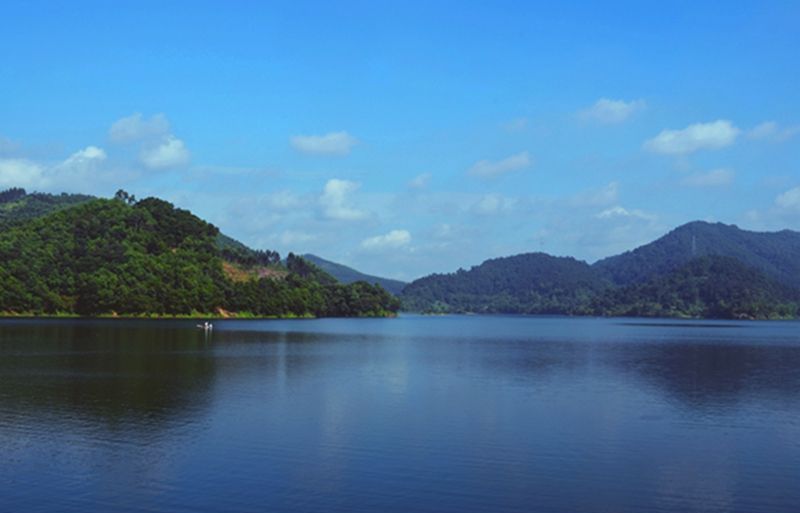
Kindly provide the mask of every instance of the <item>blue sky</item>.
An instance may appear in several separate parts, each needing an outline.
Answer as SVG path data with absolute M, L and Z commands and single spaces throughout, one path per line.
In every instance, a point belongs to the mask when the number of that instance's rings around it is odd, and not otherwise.
M 15 186 L 50 192 L 86 192 L 108 197 L 121 187 L 138 196 L 158 195 L 213 222 L 226 233 L 256 247 L 316 254 L 376 274 L 406 279 L 478 264 L 485 259 L 534 250 L 592 260 L 630 249 L 693 219 L 719 221 L 757 230 L 800 229 L 800 67 L 798 63 L 800 4 L 793 2 L 593 2 L 558 5 L 554 2 L 163 2 L 4 2 L 0 23 L 0 188 Z

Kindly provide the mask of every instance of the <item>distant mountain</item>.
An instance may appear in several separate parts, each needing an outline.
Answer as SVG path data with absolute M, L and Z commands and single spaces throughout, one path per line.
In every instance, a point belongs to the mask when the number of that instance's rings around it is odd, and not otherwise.
M 793 317 L 797 315 L 800 302 L 800 291 L 778 282 L 761 271 L 745 265 L 735 258 L 716 255 L 697 258 L 664 276 L 655 277 L 644 283 L 609 290 L 594 301 L 595 314 L 602 315 L 647 317 L 666 317 L 737 318 L 747 318 L 764 319 L 774 317 Z
M 30 220 L 53 212 L 88 202 L 97 198 L 89 195 L 60 193 L 62 194 L 28 193 L 24 188 L 12 188 L 0 192 L 0 228 L 19 222 Z
M 697 221 L 680 226 L 657 240 L 628 252 L 598 261 L 592 266 L 619 286 L 645 282 L 652 278 L 666 275 L 698 257 L 715 255 L 733 257 L 746 266 L 759 270 L 780 282 L 800 289 L 800 233 L 788 230 L 777 232 L 754 232 L 742 230 L 733 225 Z
M 399 295 L 407 283 L 397 280 L 379 277 L 362 273 L 356 270 L 341 264 L 326 260 L 313 254 L 304 254 L 303 258 L 313 263 L 317 266 L 337 279 L 339 282 L 347 284 L 362 281 L 372 284 L 376 283 L 392 294 Z
M 434 274 L 414 281 L 405 288 L 402 295 L 404 307 L 408 310 L 442 312 L 591 314 L 591 301 L 610 286 L 585 262 L 566 257 L 555 257 L 542 253 L 528 253 L 514 256 L 488 260 L 468 270 L 461 269 L 452 274 Z
M 730 225 L 693 222 L 675 229 L 660 239 L 631 251 L 599 261 L 592 266 L 570 258 L 556 258 L 539 252 L 489 260 L 467 271 L 461 270 L 451 274 L 436 274 L 416 280 L 404 289 L 402 299 L 404 308 L 414 311 L 432 312 L 515 313 L 550 313 L 592 315 L 742 318 L 777 318 L 798 317 L 800 302 L 800 233 L 787 230 L 771 233 L 749 232 Z

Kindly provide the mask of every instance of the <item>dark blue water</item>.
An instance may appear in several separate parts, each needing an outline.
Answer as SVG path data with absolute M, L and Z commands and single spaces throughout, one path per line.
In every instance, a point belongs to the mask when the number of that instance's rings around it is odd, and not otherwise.
M 800 322 L 654 322 L 631 320 L 501 317 L 408 317 L 393 319 L 217 322 L 210 338 L 194 328 L 195 322 L 0 320 L 0 512 L 282 512 L 581 512 L 795 512 L 800 510 Z

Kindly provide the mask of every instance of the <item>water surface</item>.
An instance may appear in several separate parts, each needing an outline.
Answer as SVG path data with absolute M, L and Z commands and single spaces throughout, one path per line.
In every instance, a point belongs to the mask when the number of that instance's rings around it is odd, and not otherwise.
M 645 511 L 796 512 L 800 501 L 800 322 L 708 322 L 484 316 L 403 317 L 396 319 L 338 319 L 283 321 L 217 321 L 210 337 L 195 328 L 196 321 L 0 320 L 0 511 L 137 512 L 261 512 L 265 511 L 378 512 L 634 512 Z

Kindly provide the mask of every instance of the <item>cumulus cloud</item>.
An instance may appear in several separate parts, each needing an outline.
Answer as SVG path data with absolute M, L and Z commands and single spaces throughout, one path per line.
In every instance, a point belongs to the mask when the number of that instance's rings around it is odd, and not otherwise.
M 388 249 L 398 249 L 409 245 L 411 241 L 411 234 L 406 230 L 393 230 L 385 234 L 365 239 L 360 243 L 363 250 L 376 251 Z
M 627 209 L 621 206 L 614 206 L 598 213 L 595 217 L 599 219 L 630 218 L 636 218 L 644 220 L 654 220 L 655 216 L 638 209 Z
M 350 195 L 359 188 L 359 184 L 354 182 L 338 179 L 330 179 L 326 183 L 319 201 L 325 216 L 331 219 L 349 221 L 364 219 L 367 214 L 363 211 L 356 209 L 350 205 Z
M 762 209 L 751 209 L 746 211 L 744 215 L 754 229 L 763 230 L 780 230 L 788 228 L 796 230 L 800 229 L 800 194 L 800 186 L 795 186 L 777 195 L 771 207 Z
M 413 189 L 424 189 L 430 181 L 431 177 L 431 173 L 424 173 L 417 176 L 409 182 L 408 186 Z
M 162 114 L 156 114 L 147 119 L 140 112 L 120 119 L 113 123 L 109 130 L 109 138 L 112 142 L 119 143 L 125 143 L 163 137 L 168 135 L 170 130 L 170 126 L 166 117 Z
M 585 121 L 590 121 L 605 124 L 615 124 L 623 122 L 646 107 L 645 101 L 639 99 L 630 101 L 616 100 L 605 98 L 601 98 L 590 107 L 579 112 L 579 118 Z
M 107 156 L 105 151 L 101 148 L 94 146 L 89 146 L 84 149 L 78 151 L 67 158 L 60 166 L 64 168 L 84 168 L 98 162 L 106 160 Z
M 101 165 L 107 158 L 105 151 L 97 146 L 89 146 L 74 153 L 61 162 L 44 164 L 21 158 L 5 159 L 0 159 L 0 186 L 14 186 L 32 188 L 43 190 L 59 187 L 63 189 L 72 189 L 79 185 L 83 187 L 98 180 L 102 171 Z
M 155 144 L 145 146 L 141 151 L 139 156 L 141 161 L 147 168 L 154 169 L 161 169 L 181 167 L 189 162 L 190 154 L 183 141 L 171 135 L 167 137 Z
M 319 155 L 326 155 L 343 156 L 348 155 L 353 147 L 358 143 L 357 139 L 344 131 L 333 132 L 323 135 L 300 135 L 291 137 L 290 142 L 292 147 L 296 150 L 303 153 Z
M 696 173 L 686 177 L 681 182 L 682 185 L 692 187 L 697 187 L 701 188 L 706 187 L 717 187 L 729 185 L 733 182 L 734 176 L 734 171 L 724 168 L 711 170 L 706 172 Z
M 510 172 L 520 170 L 530 166 L 531 160 L 527 151 L 513 155 L 501 160 L 497 161 L 482 160 L 475 163 L 468 171 L 470 175 L 483 178 L 490 178 L 497 177 Z
M 800 210 L 800 187 L 795 187 L 777 196 L 774 203 L 779 207 L 785 209 Z
M 46 186 L 48 181 L 45 175 L 45 169 L 37 163 L 26 159 L 0 159 L 0 185 L 4 187 L 41 187 Z
M 800 126 L 781 127 L 779 124 L 773 121 L 767 121 L 756 126 L 747 132 L 747 137 L 756 140 L 765 140 L 775 142 L 784 142 L 800 132 Z
M 655 137 L 644 143 L 644 148 L 649 151 L 657 153 L 678 155 L 687 154 L 700 150 L 711 150 L 724 148 L 734 143 L 741 131 L 728 120 L 718 120 L 713 122 L 692 124 L 682 130 L 664 130 Z
M 156 114 L 147 119 L 138 112 L 130 116 L 120 119 L 113 123 L 109 131 L 109 138 L 112 142 L 120 144 L 135 144 L 139 149 L 139 161 L 146 168 L 155 170 L 181 167 L 189 163 L 190 153 L 184 142 L 171 133 L 169 122 L 164 114 Z

